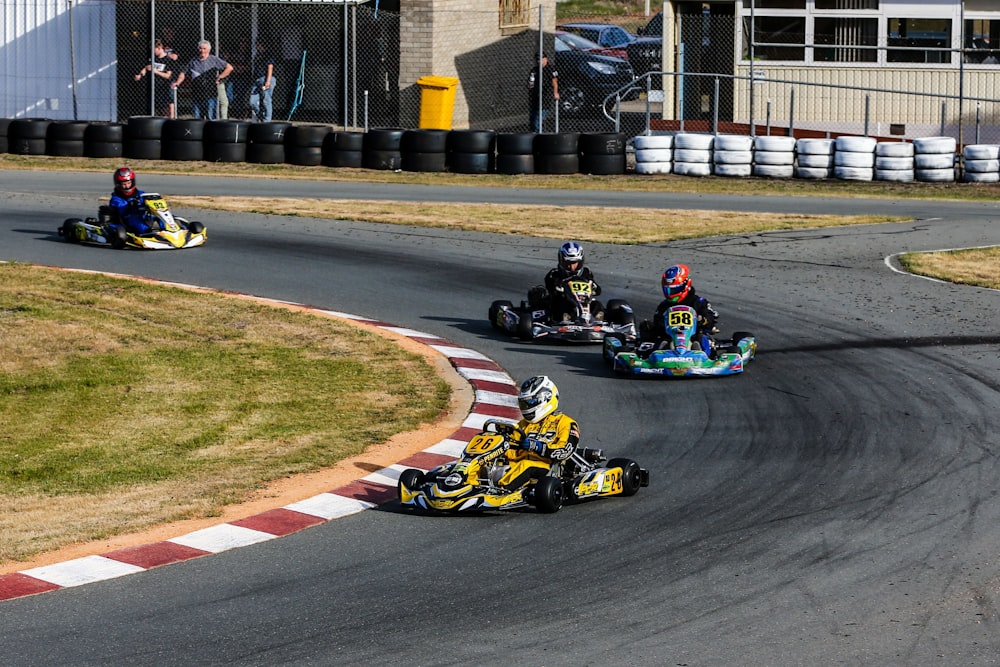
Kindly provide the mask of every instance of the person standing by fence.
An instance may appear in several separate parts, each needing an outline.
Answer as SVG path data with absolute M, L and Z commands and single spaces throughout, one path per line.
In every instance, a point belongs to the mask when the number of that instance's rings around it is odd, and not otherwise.
M 232 65 L 217 56 L 211 54 L 211 43 L 206 40 L 198 42 L 198 55 L 189 62 L 184 71 L 180 73 L 171 88 L 177 89 L 190 75 L 192 88 L 192 98 L 193 114 L 195 118 L 205 118 L 212 120 L 217 119 L 218 91 L 219 85 L 232 71 Z
M 154 107 L 151 115 L 164 114 L 170 118 L 175 118 L 175 112 L 171 84 L 174 74 L 172 67 L 173 60 L 169 58 L 161 40 L 157 39 L 154 43 L 154 56 L 151 62 L 142 68 L 134 77 L 136 81 L 140 81 L 150 73 L 157 78 L 162 79 L 162 81 L 154 83 Z
M 543 131 L 544 122 L 548 112 L 547 105 L 552 101 L 558 103 L 559 96 L 558 85 L 558 72 L 548 65 L 548 56 L 544 52 L 537 54 L 535 64 L 529 75 L 528 84 L 530 116 L 530 126 L 532 131 L 539 133 Z
M 267 45 L 262 41 L 257 41 L 256 52 L 253 63 L 253 86 L 249 102 L 253 115 L 253 120 L 260 122 L 270 122 L 272 118 L 272 101 L 276 80 L 274 73 L 275 67 L 275 61 L 268 51 Z

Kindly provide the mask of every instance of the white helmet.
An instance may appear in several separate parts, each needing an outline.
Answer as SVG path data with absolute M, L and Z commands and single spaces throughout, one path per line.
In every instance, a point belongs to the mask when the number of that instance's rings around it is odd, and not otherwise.
M 584 252 L 582 247 L 579 243 L 571 241 L 565 243 L 559 248 L 558 255 L 558 263 L 560 267 L 574 275 L 579 275 L 583 268 L 584 262 Z
M 532 423 L 539 422 L 558 408 L 559 394 L 556 385 L 546 376 L 534 376 L 523 382 L 518 395 L 518 405 L 523 418 Z

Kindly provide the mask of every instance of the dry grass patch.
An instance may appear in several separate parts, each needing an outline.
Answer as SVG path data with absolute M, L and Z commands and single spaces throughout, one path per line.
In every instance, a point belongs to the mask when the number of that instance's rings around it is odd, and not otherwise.
M 174 520 L 216 514 L 223 505 L 240 501 L 270 480 L 323 468 L 398 434 L 436 420 L 447 407 L 450 389 L 425 359 L 370 331 L 340 321 L 211 293 L 194 292 L 132 280 L 0 263 L 0 340 L 5 341 L 0 362 L 0 561 L 21 559 L 65 544 L 110 536 Z
M 1000 289 L 1000 246 L 988 248 L 905 254 L 899 257 L 900 264 L 909 271 L 913 273 L 955 283 Z

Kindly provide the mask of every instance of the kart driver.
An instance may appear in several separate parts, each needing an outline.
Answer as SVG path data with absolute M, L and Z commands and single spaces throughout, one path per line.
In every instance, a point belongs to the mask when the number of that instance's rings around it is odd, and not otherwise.
M 146 222 L 146 210 L 142 200 L 143 191 L 136 188 L 136 174 L 131 168 L 123 167 L 114 171 L 114 190 L 109 201 L 109 205 L 117 215 L 118 219 L 125 227 L 128 232 L 137 235 L 147 233 L 152 229 Z
M 580 441 L 579 427 L 574 419 L 558 411 L 559 391 L 548 376 L 534 376 L 523 382 L 519 390 L 518 403 L 522 418 L 517 425 L 525 434 L 523 440 L 507 452 L 509 470 L 500 483 L 510 489 L 521 488 L 531 477 L 540 477 L 571 455 Z
M 640 336 L 644 341 L 656 343 L 668 338 L 663 317 L 670 307 L 677 305 L 689 306 L 694 309 L 698 317 L 698 325 L 696 335 L 700 337 L 700 345 L 705 353 L 712 357 L 713 349 L 711 335 L 718 333 L 717 326 L 718 314 L 706 298 L 696 294 L 690 275 L 690 268 L 682 263 L 667 268 L 660 278 L 665 299 L 657 307 L 652 322 L 646 320 L 640 324 Z
M 566 283 L 571 280 L 586 281 L 592 283 L 593 289 L 592 296 L 597 297 L 601 291 L 589 267 L 584 266 L 584 250 L 578 242 L 571 241 L 563 244 L 558 251 L 558 265 L 547 273 L 544 280 L 548 303 L 547 311 L 551 321 L 565 321 L 574 319 L 578 308 L 571 298 L 566 296 Z M 594 304 L 598 307 L 591 312 L 596 319 L 603 319 L 603 313 L 598 301 Z M 539 302 L 541 295 L 536 292 L 529 295 L 529 302 Z

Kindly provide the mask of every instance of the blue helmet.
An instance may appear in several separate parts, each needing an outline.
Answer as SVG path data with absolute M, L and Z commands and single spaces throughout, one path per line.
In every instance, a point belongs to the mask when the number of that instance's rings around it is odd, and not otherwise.
M 582 271 L 584 263 L 584 252 L 582 246 L 576 242 L 566 242 L 560 248 L 558 252 L 558 263 L 561 268 L 573 275 L 577 275 Z

